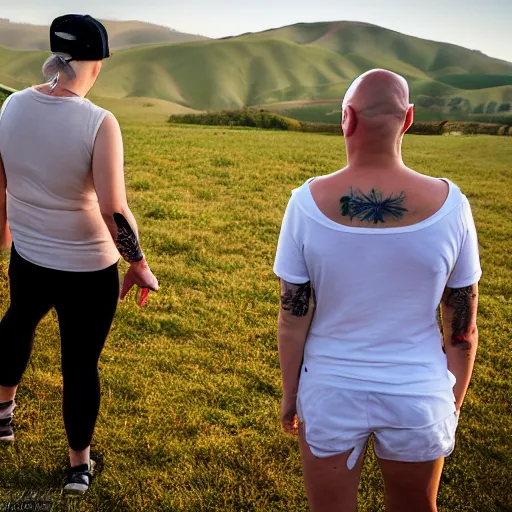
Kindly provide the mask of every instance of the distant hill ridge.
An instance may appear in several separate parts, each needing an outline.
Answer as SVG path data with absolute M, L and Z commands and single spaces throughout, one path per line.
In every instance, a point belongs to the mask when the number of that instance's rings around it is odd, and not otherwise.
M 512 63 L 489 57 L 478 51 L 466 49 L 455 45 L 420 39 L 366 23 L 338 21 L 330 22 L 299 24 L 217 40 L 202 40 L 172 44 L 144 45 L 118 51 L 107 62 L 93 93 L 106 98 L 153 97 L 196 110 L 219 110 L 261 105 L 270 106 L 286 115 L 309 121 L 333 122 L 337 107 L 334 103 L 342 98 L 351 80 L 371 68 L 386 68 L 402 74 L 410 83 L 412 101 L 416 103 L 419 120 L 451 119 L 466 118 L 474 113 L 481 115 L 512 114 Z M 19 87 L 39 80 L 42 56 L 36 52 L 19 53 L 0 49 L 0 82 L 12 87 Z
M 108 30 L 111 48 L 117 49 L 146 44 L 164 44 L 186 42 L 208 39 L 203 36 L 179 32 L 168 27 L 137 21 L 102 21 Z M 0 45 L 14 50 L 49 50 L 49 27 L 45 26 L 16 23 L 9 20 L 0 18 Z

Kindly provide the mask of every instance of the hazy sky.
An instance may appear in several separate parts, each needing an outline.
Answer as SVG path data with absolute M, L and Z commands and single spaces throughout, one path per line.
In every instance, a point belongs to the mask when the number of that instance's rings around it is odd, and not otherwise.
M 97 18 L 124 20 L 135 19 L 169 26 L 177 30 L 212 37 L 221 37 L 251 31 L 258 31 L 300 22 L 351 20 L 368 22 L 419 37 L 457 44 L 472 49 L 477 49 L 491 56 L 512 61 L 512 0 L 306 0 L 141 0 L 0 0 L 0 17 L 15 21 L 39 24 L 49 24 L 53 18 L 64 13 L 88 13 Z

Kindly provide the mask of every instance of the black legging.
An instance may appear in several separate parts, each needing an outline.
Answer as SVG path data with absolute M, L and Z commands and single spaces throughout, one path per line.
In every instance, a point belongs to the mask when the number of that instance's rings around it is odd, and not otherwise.
M 119 293 L 119 281 L 117 264 L 98 272 L 71 272 L 48 269 L 32 264 L 21 257 L 12 247 L 9 270 L 11 305 L 0 325 L 0 386 L 12 387 L 18 385 L 28 364 L 32 348 L 35 329 L 42 318 L 54 307 L 57 313 L 60 328 L 63 383 L 63 408 L 64 422 L 70 447 L 77 451 L 85 449 L 91 442 L 100 404 L 100 387 L 98 371 L 98 361 L 115 314 Z

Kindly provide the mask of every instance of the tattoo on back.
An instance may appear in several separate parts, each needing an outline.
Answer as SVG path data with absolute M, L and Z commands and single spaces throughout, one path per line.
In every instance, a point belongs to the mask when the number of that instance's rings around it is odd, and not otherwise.
M 359 190 L 355 194 L 351 187 L 350 194 L 341 198 L 340 201 L 341 212 L 342 216 L 349 216 L 351 221 L 355 218 L 361 221 L 372 222 L 376 224 L 385 222 L 385 216 L 390 216 L 396 219 L 401 219 L 404 213 L 408 211 L 403 205 L 404 200 L 406 196 L 403 191 L 398 195 L 391 194 L 388 198 L 383 198 L 381 193 L 373 189 L 367 195 Z
M 458 347 L 464 350 L 468 350 L 472 347 L 468 339 L 468 333 L 470 328 L 471 318 L 471 302 L 474 297 L 472 285 L 458 289 L 450 289 L 448 294 L 444 301 L 445 305 L 454 309 L 452 324 L 452 337 L 451 342 L 454 347 Z
M 290 311 L 293 316 L 302 317 L 306 316 L 309 310 L 309 304 L 312 292 L 311 281 L 304 284 L 298 285 L 293 284 L 283 281 L 284 287 L 284 293 L 281 297 L 281 305 L 283 310 Z
M 115 242 L 117 248 L 121 255 L 127 262 L 132 263 L 140 261 L 143 259 L 143 254 L 137 236 L 124 216 L 118 213 L 114 213 L 113 217 L 118 230 Z

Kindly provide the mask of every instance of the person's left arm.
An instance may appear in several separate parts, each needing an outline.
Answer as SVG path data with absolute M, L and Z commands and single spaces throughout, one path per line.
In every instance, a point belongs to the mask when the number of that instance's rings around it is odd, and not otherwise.
M 459 413 L 465 398 L 471 379 L 475 362 L 478 344 L 477 312 L 478 302 L 478 283 L 461 288 L 447 288 L 443 296 L 442 306 L 444 345 L 449 371 L 456 377 L 456 383 L 453 389 L 455 400 L 456 411 Z
M 278 340 L 279 356 L 282 376 L 283 392 L 281 411 L 281 422 L 284 432 L 297 434 L 296 403 L 300 374 L 304 350 L 308 332 L 312 321 L 314 310 L 311 306 L 311 300 L 314 295 L 310 282 L 302 284 L 293 284 L 281 279 L 280 284 L 280 307 L 278 323 Z
M 11 234 L 7 220 L 6 197 L 7 183 L 5 171 L 2 159 L 0 154 L 0 249 L 8 249 L 12 242 Z

